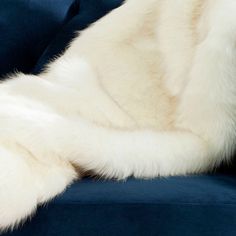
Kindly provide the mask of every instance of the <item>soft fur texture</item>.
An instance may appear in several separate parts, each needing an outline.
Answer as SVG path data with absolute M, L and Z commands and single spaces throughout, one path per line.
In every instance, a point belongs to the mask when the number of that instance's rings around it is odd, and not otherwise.
M 151 178 L 160 176 L 183 175 L 208 171 L 217 166 L 223 161 L 230 159 L 236 142 L 236 32 L 236 0 L 129 0 L 96 23 L 74 40 L 63 55 L 50 64 L 46 70 L 38 76 L 19 74 L 0 84 L 0 226 L 2 230 L 16 225 L 35 211 L 37 205 L 45 202 L 63 191 L 70 182 L 80 177 L 75 166 L 103 177 L 122 179 L 132 176 L 140 178 Z

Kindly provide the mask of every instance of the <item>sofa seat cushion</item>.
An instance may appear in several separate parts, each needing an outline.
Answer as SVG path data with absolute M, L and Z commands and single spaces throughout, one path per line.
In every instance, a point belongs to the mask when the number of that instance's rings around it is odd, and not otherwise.
M 67 191 L 45 207 L 41 207 L 34 218 L 20 229 L 3 236 L 101 236 L 129 236 L 133 235 L 144 236 L 166 236 L 171 235 L 175 236 L 179 235 L 184 236 L 218 236 L 222 235 L 232 236 L 236 235 L 236 181 L 235 176 L 213 175 L 207 175 L 205 176 L 196 176 L 164 178 L 152 180 L 138 180 L 130 179 L 126 182 L 104 181 L 98 181 L 91 179 L 87 179 L 77 182 L 67 189 Z

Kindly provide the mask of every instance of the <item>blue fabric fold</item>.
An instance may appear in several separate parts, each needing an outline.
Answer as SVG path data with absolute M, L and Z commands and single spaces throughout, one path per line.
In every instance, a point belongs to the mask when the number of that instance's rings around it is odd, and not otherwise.
M 1 30 L 0 39 L 0 78 L 7 74 L 17 71 L 28 73 L 33 69 L 39 58 L 52 39 L 58 32 L 64 23 L 73 0 L 59 0 L 56 5 L 54 0 L 0 0 L 0 32 Z

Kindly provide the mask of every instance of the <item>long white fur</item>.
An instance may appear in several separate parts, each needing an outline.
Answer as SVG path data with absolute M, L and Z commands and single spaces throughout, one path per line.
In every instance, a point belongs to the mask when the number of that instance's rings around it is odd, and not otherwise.
M 42 204 L 63 191 L 71 182 L 79 177 L 80 173 L 75 172 L 75 165 L 104 177 L 121 179 L 133 176 L 140 178 L 151 178 L 159 176 L 183 175 L 208 171 L 217 166 L 222 162 L 230 159 L 236 142 L 236 26 L 236 0 L 129 0 L 123 5 L 106 16 L 76 37 L 63 55 L 50 64 L 44 72 L 37 76 L 20 74 L 0 84 L 0 230 L 13 227 L 35 211 L 38 204 Z

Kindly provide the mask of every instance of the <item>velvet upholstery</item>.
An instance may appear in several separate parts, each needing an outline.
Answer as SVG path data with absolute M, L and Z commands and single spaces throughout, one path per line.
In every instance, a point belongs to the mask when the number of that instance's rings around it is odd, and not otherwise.
M 235 177 L 217 175 L 219 176 L 207 176 L 175 177 L 167 179 L 149 180 L 135 180 L 131 179 L 126 182 L 98 181 L 86 179 L 71 186 L 66 193 L 60 196 L 46 207 L 40 209 L 35 217 L 20 230 L 16 231 L 8 236 L 72 236 L 127 236 L 210 236 L 236 236 L 236 184 Z
M 236 180 L 233 169 L 224 168 L 223 174 L 167 178 L 151 180 L 137 180 L 131 179 L 125 182 L 120 182 L 85 179 L 72 185 L 67 191 L 45 207 L 41 207 L 34 218 L 19 229 L 3 235 L 8 236 L 107 236 L 125 235 L 162 236 L 174 235 L 187 236 L 207 236 L 236 235 Z M 0 0 L 0 77 L 18 70 L 27 73 L 37 73 L 41 71 L 46 63 L 54 57 L 62 52 L 71 39 L 75 36 L 75 31 L 82 30 L 111 10 L 121 4 L 122 0 Z

